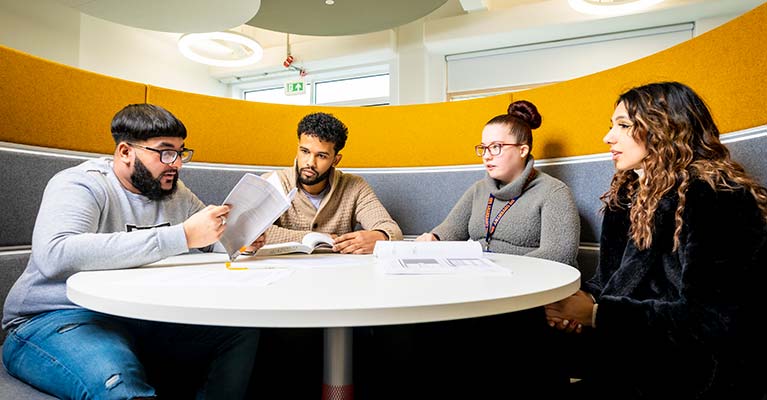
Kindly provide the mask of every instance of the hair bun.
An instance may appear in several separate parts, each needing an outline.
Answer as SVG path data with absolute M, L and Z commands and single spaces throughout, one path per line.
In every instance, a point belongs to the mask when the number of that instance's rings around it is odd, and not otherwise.
M 510 104 L 507 111 L 508 114 L 525 122 L 529 125 L 531 129 L 536 129 L 541 126 L 542 118 L 535 105 L 529 101 L 519 100 Z

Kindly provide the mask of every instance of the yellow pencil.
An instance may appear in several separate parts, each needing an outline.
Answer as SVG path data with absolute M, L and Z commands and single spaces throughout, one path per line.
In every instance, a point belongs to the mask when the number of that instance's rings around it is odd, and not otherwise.
M 233 264 L 230 262 L 226 262 L 225 265 L 228 270 L 246 270 L 249 268 L 245 267 L 234 267 L 230 266 Z

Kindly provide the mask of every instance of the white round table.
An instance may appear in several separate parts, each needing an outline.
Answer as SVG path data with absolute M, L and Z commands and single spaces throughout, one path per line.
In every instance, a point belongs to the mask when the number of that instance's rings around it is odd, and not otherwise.
M 508 275 L 386 275 L 377 270 L 374 256 L 327 255 L 283 256 L 266 260 L 254 257 L 238 259 L 234 266 L 249 270 L 233 270 L 225 268 L 226 254 L 193 254 L 178 256 L 141 268 L 77 273 L 67 280 L 67 295 L 72 302 L 88 309 L 118 316 L 157 321 L 226 326 L 255 327 L 325 327 L 325 374 L 323 398 L 344 398 L 351 395 L 351 327 L 429 322 L 485 316 L 527 309 L 555 302 L 576 292 L 580 284 L 580 271 L 567 265 L 542 259 L 490 253 L 487 257 L 512 272 Z M 264 280 L 278 275 L 282 277 L 266 286 Z

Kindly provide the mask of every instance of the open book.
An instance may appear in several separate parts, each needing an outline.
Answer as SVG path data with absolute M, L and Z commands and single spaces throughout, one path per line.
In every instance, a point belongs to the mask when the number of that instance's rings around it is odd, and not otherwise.
M 234 260 L 240 253 L 240 249 L 251 244 L 289 208 L 296 191 L 296 188 L 286 195 L 275 173 L 268 180 L 247 172 L 234 187 L 222 203 L 232 206 L 227 219 L 227 227 L 219 240 L 226 250 L 230 260 Z
M 440 274 L 483 273 L 506 275 L 510 274 L 509 270 L 500 266 L 486 258 L 478 241 L 438 241 L 426 242 L 404 241 L 378 241 L 375 246 L 374 253 L 378 265 L 385 274 Z
M 289 242 L 272 244 L 264 246 L 255 253 L 256 256 L 265 256 L 294 253 L 304 253 L 309 254 L 315 252 L 332 252 L 334 241 L 329 235 L 317 232 L 310 232 L 304 236 L 301 242 Z

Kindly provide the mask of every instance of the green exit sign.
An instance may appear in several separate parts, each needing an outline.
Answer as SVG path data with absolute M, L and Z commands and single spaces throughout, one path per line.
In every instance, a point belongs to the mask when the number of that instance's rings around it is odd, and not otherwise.
M 285 95 L 295 95 L 304 94 L 306 89 L 304 81 L 295 81 L 293 82 L 289 82 L 285 83 Z

